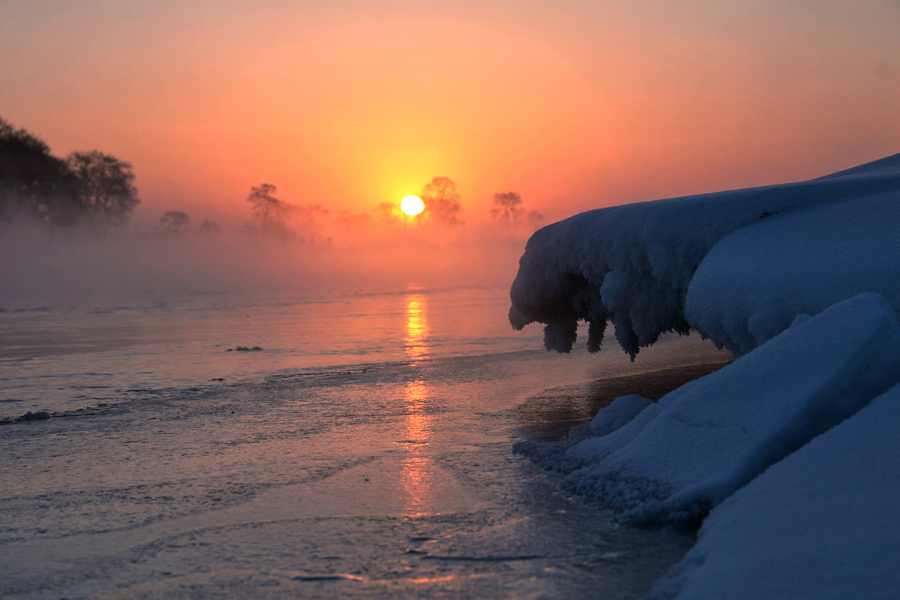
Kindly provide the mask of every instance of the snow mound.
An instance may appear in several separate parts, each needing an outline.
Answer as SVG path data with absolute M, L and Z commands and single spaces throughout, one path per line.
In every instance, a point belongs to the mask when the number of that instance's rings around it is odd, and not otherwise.
M 570 430 L 566 440 L 568 444 L 574 444 L 586 438 L 606 435 L 622 427 L 630 422 L 649 406 L 654 405 L 652 401 L 635 394 L 615 398 L 610 404 L 600 410 L 592 421 L 577 426 Z
M 568 449 L 558 460 L 585 465 L 566 476 L 565 485 L 571 490 L 587 496 L 612 509 L 625 512 L 625 519 L 632 523 L 696 521 L 767 468 L 857 411 L 900 379 L 900 329 L 893 311 L 880 295 L 863 294 L 836 304 L 812 318 L 800 318 L 787 330 L 734 363 L 668 394 L 657 404 L 646 407 L 623 426 L 606 435 L 586 439 Z M 605 423 L 610 415 L 599 414 L 599 423 Z
M 842 600 L 848 598 L 893 599 L 900 589 L 900 510 L 900 436 L 896 433 L 900 417 L 900 385 L 871 402 L 865 409 L 773 466 L 714 510 L 701 528 L 698 545 L 655 586 L 652 598 L 681 600 L 718 598 L 741 599 Z
M 838 301 L 866 291 L 880 293 L 900 314 L 900 193 L 887 193 L 868 196 L 766 218 L 732 233 L 713 247 L 701 263 L 690 283 L 686 298 L 685 311 L 691 326 L 736 353 L 746 353 L 784 330 L 798 313 L 816 314 Z
M 588 349 L 598 351 L 608 321 L 614 323 L 616 336 L 623 349 L 634 357 L 640 347 L 652 344 L 666 331 L 686 333 L 692 324 L 719 344 L 745 351 L 750 347 L 740 335 L 737 341 L 729 334 L 737 325 L 717 327 L 715 311 L 704 302 L 713 302 L 718 289 L 698 291 L 693 306 L 701 309 L 694 321 L 685 312 L 685 300 L 695 272 L 713 248 L 729 234 L 766 219 L 806 209 L 823 208 L 839 202 L 886 194 L 900 202 L 900 154 L 811 181 L 604 208 L 583 213 L 540 229 L 529 240 L 511 291 L 510 322 L 517 330 L 532 322 L 545 323 L 545 347 L 567 353 L 574 344 L 578 320 L 589 322 Z M 721 273 L 721 268 L 734 266 L 734 252 L 725 253 L 707 268 L 709 273 Z M 829 220 L 830 213 L 822 215 L 820 226 L 843 227 L 842 223 Z M 763 340 L 779 328 L 757 325 Z M 790 323 L 792 316 L 781 313 L 774 315 L 781 324 Z M 827 262 L 817 263 L 811 253 L 809 262 L 819 269 L 828 270 Z M 893 228 L 900 228 L 900 221 L 890 215 Z M 766 311 L 756 309 L 753 313 L 762 320 Z M 855 288 L 842 295 L 846 298 L 861 290 Z

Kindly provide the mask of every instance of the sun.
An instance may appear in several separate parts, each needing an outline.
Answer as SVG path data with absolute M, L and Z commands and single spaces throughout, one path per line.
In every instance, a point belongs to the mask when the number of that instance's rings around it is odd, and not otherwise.
M 414 216 L 419 214 L 425 209 L 424 203 L 417 195 L 408 195 L 401 200 L 400 208 L 407 216 Z

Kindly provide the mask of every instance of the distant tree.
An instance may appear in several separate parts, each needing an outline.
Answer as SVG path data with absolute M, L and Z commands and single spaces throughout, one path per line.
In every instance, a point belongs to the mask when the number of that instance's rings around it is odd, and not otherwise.
M 336 218 L 336 222 L 344 228 L 350 228 L 359 227 L 367 229 L 371 228 L 373 219 L 372 214 L 366 213 L 354 213 L 350 211 L 340 211 Z
M 23 212 L 44 221 L 60 224 L 69 224 L 75 222 L 82 211 L 75 189 L 75 179 L 64 161 L 51 155 L 49 148 L 42 140 L 22 129 L 17 129 L 0 117 L 0 217 L 9 216 L 14 212 Z
M 462 208 L 459 195 L 456 190 L 456 184 L 448 177 L 434 177 L 430 183 L 425 186 L 419 195 L 425 204 L 425 214 L 439 222 L 450 225 L 461 225 L 462 221 L 458 218 Z
M 493 199 L 494 208 L 489 211 L 494 220 L 511 225 L 514 224 L 519 216 L 524 211 L 521 207 L 522 201 L 521 196 L 517 193 L 511 192 L 505 193 L 495 193 Z
M 0 216 L 16 210 L 50 223 L 68 225 L 86 218 L 105 229 L 109 224 L 124 222 L 139 202 L 130 165 L 100 151 L 85 152 L 73 152 L 65 160 L 52 156 L 46 143 L 23 129 L 16 129 L 5 120 L 0 119 Z
M 305 226 L 314 227 L 319 224 L 319 219 L 326 216 L 331 212 L 320 204 L 307 204 L 305 205 L 295 206 L 295 218 Z
M 251 192 L 246 201 L 251 204 L 251 211 L 254 217 L 264 232 L 276 229 L 283 229 L 287 218 L 293 210 L 293 206 L 274 197 L 277 187 L 263 182 L 259 187 L 251 187 Z
M 198 230 L 199 233 L 205 235 L 217 234 L 220 233 L 220 228 L 218 224 L 214 221 L 208 220 L 204 220 L 200 226 Z
M 273 195 L 278 189 L 273 185 L 264 183 L 257 187 L 251 187 L 251 192 L 247 199 L 251 206 L 251 210 L 254 218 L 258 223 L 260 229 L 263 233 L 279 235 L 286 238 L 290 233 L 288 227 L 289 221 L 295 216 L 297 208 L 294 204 L 279 200 Z
M 130 164 L 107 154 L 96 150 L 88 152 L 73 152 L 66 158 L 66 164 L 76 179 L 77 192 L 80 203 L 90 220 L 104 230 L 109 226 L 123 224 L 140 201 L 133 183 L 135 178 Z
M 286 238 L 295 236 L 289 226 L 293 223 L 299 225 L 307 230 L 318 228 L 320 218 L 328 215 L 331 211 L 319 204 L 298 205 L 280 200 L 274 196 L 277 189 L 274 185 L 264 183 L 257 187 L 251 187 L 251 192 L 247 199 L 251 206 L 251 210 L 254 218 L 258 224 L 259 230 L 266 234 L 274 234 Z M 305 243 L 305 238 L 301 237 L 300 241 Z
M 510 227 L 514 227 L 525 224 L 532 228 L 537 228 L 543 220 L 543 215 L 535 210 L 531 210 L 526 213 L 522 205 L 523 203 L 520 194 L 513 192 L 507 192 L 505 193 L 496 193 L 493 198 L 494 207 L 490 211 L 491 217 L 495 220 Z
M 396 203 L 386 202 L 381 202 L 372 211 L 376 221 L 387 224 L 397 223 L 400 219 L 400 215 Z
M 168 237 L 180 237 L 190 232 L 190 218 L 187 213 L 180 211 L 167 211 L 161 219 L 158 229 L 159 233 Z

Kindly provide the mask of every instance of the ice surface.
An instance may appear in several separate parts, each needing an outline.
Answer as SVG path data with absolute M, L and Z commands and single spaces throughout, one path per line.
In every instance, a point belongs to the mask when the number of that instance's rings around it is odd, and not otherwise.
M 568 450 L 566 458 L 582 461 L 585 466 L 569 474 L 566 485 L 615 509 L 628 511 L 628 517 L 637 522 L 695 520 L 774 463 L 855 412 L 900 379 L 900 327 L 892 310 L 877 294 L 864 294 L 839 303 L 810 319 L 803 320 L 733 364 L 673 392 L 610 435 L 586 439 Z M 599 420 L 607 419 L 601 410 Z
M 655 587 L 654 599 L 704 599 L 715 598 L 744 599 L 797 599 L 896 598 L 900 585 L 900 513 L 897 508 L 900 497 L 900 436 L 896 435 L 900 417 L 900 385 L 874 400 L 869 406 L 772 467 L 713 511 L 703 526 L 697 546 Z
M 5 600 L 63 598 L 474 598 L 640 598 L 690 548 L 694 536 L 676 532 L 628 530 L 596 516 L 595 508 L 559 495 L 556 482 L 509 452 L 511 441 L 547 425 L 550 417 L 561 422 L 590 413 L 593 380 L 721 360 L 723 353 L 697 338 L 668 337 L 643 354 L 638 365 L 618 351 L 599 358 L 580 351 L 564 357 L 538 350 L 509 351 L 494 338 L 495 354 L 475 353 L 483 342 L 468 345 L 474 356 L 460 356 L 456 349 L 486 329 L 447 330 L 453 319 L 490 314 L 493 303 L 471 301 L 471 311 L 427 293 L 408 296 L 409 311 L 394 311 L 398 324 L 379 317 L 384 327 L 363 327 L 352 341 L 364 350 L 391 343 L 394 330 L 409 335 L 426 330 L 407 361 L 386 360 L 360 367 L 286 371 L 273 364 L 273 377 L 239 383 L 231 381 L 202 390 L 173 390 L 144 399 L 53 415 L 46 420 L 0 424 L 0 595 Z M 295 324 L 305 345 L 329 348 L 336 329 Z M 269 360 L 277 346 L 272 337 L 260 339 L 267 351 L 238 357 L 217 347 L 214 356 Z M 519 408 L 545 401 L 549 388 L 557 394 L 558 412 L 538 414 Z M 372 296 L 342 309 L 367 316 L 377 311 Z M 142 355 L 126 349 L 122 354 L 141 365 Z M 235 312 L 235 321 L 253 320 Z
M 768 290 L 782 281 L 756 281 L 739 272 L 720 281 L 708 276 L 703 289 L 693 296 L 692 308 L 699 310 L 695 320 L 685 312 L 685 300 L 694 274 L 712 249 L 727 235 L 759 222 L 762 235 L 771 230 L 761 222 L 776 216 L 781 223 L 772 223 L 773 235 L 783 235 L 793 222 L 783 220 L 795 211 L 821 209 L 802 235 L 815 236 L 819 231 L 845 227 L 844 219 L 853 212 L 853 205 L 827 210 L 830 205 L 876 197 L 874 203 L 882 202 L 879 214 L 886 219 L 879 231 L 898 230 L 900 220 L 888 204 L 900 194 L 900 154 L 865 165 L 811 181 L 604 208 L 580 214 L 537 231 L 529 240 L 511 291 L 510 321 L 517 330 L 532 322 L 545 323 L 545 346 L 566 353 L 575 341 L 577 320 L 590 322 L 588 347 L 597 351 L 607 322 L 612 321 L 620 346 L 632 355 L 656 341 L 663 331 L 687 332 L 692 325 L 718 343 L 749 350 L 721 333 L 736 327 L 718 327 L 717 314 L 709 305 L 722 292 L 731 300 L 733 290 L 718 290 L 743 277 L 745 286 L 763 286 Z M 770 318 L 785 326 L 794 318 L 773 308 L 745 309 L 760 322 L 753 324 L 765 340 L 776 328 L 760 321 Z M 709 275 L 724 274 L 720 270 L 744 267 L 744 263 L 735 262 L 738 242 L 749 244 L 750 239 L 729 242 L 734 251 L 725 250 L 705 269 Z M 829 272 L 828 256 L 817 261 L 818 245 L 803 252 L 806 268 Z M 838 299 L 863 291 L 883 291 L 852 285 L 842 294 L 833 293 L 828 297 Z M 861 250 L 845 258 L 844 264 L 869 257 Z M 853 226 L 859 232 L 873 230 L 873 223 L 866 221 Z M 773 237 L 755 237 L 756 247 L 764 247 Z M 895 252 L 882 258 L 894 265 L 900 259 Z M 803 294 L 801 286 L 791 286 L 791 295 Z M 779 257 L 779 246 L 769 249 L 773 257 Z M 783 309 L 789 311 L 802 304 L 794 302 Z M 743 255 L 744 262 L 754 257 Z M 816 287 L 808 295 L 818 294 Z

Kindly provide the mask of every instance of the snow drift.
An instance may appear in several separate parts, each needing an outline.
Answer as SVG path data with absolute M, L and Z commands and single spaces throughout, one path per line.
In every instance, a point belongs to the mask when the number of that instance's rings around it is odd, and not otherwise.
M 900 415 L 900 167 L 900 154 L 812 181 L 608 208 L 584 213 L 539 230 L 529 240 L 511 291 L 510 322 L 519 329 L 532 322 L 545 323 L 545 347 L 567 353 L 573 346 L 578 320 L 589 322 L 588 349 L 598 351 L 607 322 L 614 323 L 616 339 L 632 357 L 667 331 L 685 333 L 692 329 L 743 356 L 729 366 L 675 390 L 655 404 L 635 396 L 617 399 L 590 422 L 572 430 L 567 445 L 522 442 L 515 448 L 547 467 L 567 474 L 563 485 L 623 514 L 630 523 L 697 522 L 706 516 L 697 546 L 655 587 L 654 598 L 892 598 L 900 585 L 896 561 L 900 524 L 895 508 L 900 502 L 900 443 L 896 431 Z
M 721 240 L 704 258 L 689 285 L 685 311 L 692 326 L 737 354 L 745 353 L 768 340 L 789 325 L 795 314 L 816 314 L 843 298 L 866 291 L 877 292 L 889 300 L 896 311 L 900 310 L 900 196 L 894 192 L 871 195 L 796 211 L 763 220 L 738 230 Z
M 655 586 L 653 599 L 796 599 L 895 598 L 900 587 L 900 570 L 897 563 L 900 546 L 900 512 L 896 511 L 900 490 L 900 436 L 896 435 L 900 417 L 900 385 L 881 396 L 857 414 L 772 467 L 713 511 L 701 529 L 698 545 Z
M 541 229 L 529 239 L 511 290 L 510 322 L 517 330 L 532 322 L 545 323 L 545 347 L 567 353 L 572 347 L 579 319 L 589 323 L 588 349 L 598 351 L 607 322 L 613 322 L 617 341 L 632 356 L 667 331 L 686 332 L 692 328 L 735 351 L 746 352 L 788 326 L 799 311 L 821 310 L 823 302 L 833 302 L 866 291 L 880 291 L 894 308 L 900 307 L 897 285 L 885 286 L 884 269 L 900 273 L 900 252 L 882 251 L 878 267 L 858 273 L 852 283 L 842 279 L 850 270 L 871 260 L 874 244 L 856 249 L 852 242 L 869 230 L 881 238 L 900 229 L 900 153 L 878 161 L 811 181 L 604 208 L 583 213 Z M 761 251 L 761 260 L 793 262 L 795 271 L 772 271 L 753 267 L 754 251 Z M 807 294 L 801 286 L 781 287 L 799 270 L 818 283 Z M 817 253 L 828 247 L 827 239 L 807 247 L 803 241 L 814 240 L 824 231 L 830 231 L 839 246 L 822 258 Z M 731 304 L 749 286 L 761 292 L 744 300 L 744 306 L 735 312 Z M 710 261 L 686 304 L 693 277 L 709 254 Z M 860 219 L 845 236 L 840 233 L 847 217 Z M 797 298 L 816 298 L 824 287 L 830 288 L 824 301 L 800 302 Z M 866 208 L 853 208 L 868 201 L 879 214 L 867 219 Z M 795 239 L 791 228 L 810 219 L 807 228 Z M 829 259 L 840 254 L 842 267 L 834 274 Z M 724 240 L 728 235 L 756 224 L 746 235 Z M 795 301 L 782 304 L 772 299 L 789 293 Z M 710 253 L 722 241 L 728 241 L 719 252 Z M 803 216 L 793 212 L 817 210 L 814 214 Z
M 696 521 L 768 467 L 857 411 L 900 379 L 900 327 L 893 312 L 879 295 L 863 294 L 835 305 L 813 318 L 800 320 L 780 335 L 730 365 L 673 392 L 646 408 L 619 429 L 583 440 L 569 448 L 564 457 L 569 463 L 585 465 L 567 475 L 566 486 L 613 509 L 627 511 L 626 518 L 633 522 Z M 621 415 L 615 402 L 599 412 L 594 422 L 610 421 L 609 415 Z

